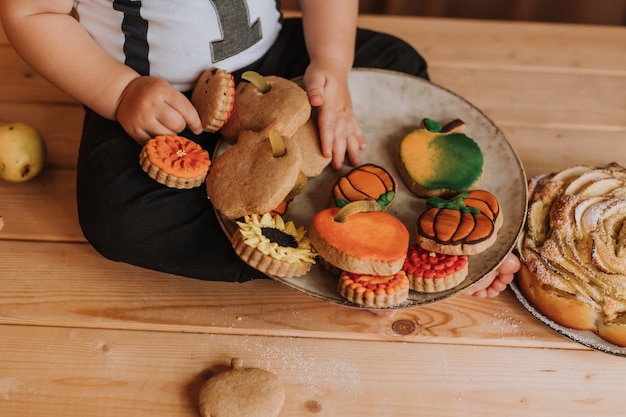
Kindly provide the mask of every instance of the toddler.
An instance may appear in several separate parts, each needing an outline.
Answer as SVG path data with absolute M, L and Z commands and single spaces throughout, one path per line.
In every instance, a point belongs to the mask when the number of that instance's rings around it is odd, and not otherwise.
M 17 52 L 45 78 L 84 104 L 86 110 L 77 166 L 77 197 L 80 223 L 85 236 L 98 252 L 110 259 L 183 276 L 206 280 L 243 281 L 261 277 L 260 273 L 246 266 L 233 251 L 219 224 L 203 186 L 190 190 L 173 190 L 158 184 L 142 171 L 138 159 L 143 144 L 155 135 L 179 134 L 195 141 L 212 154 L 218 135 L 203 133 L 199 117 L 189 99 L 191 90 L 203 70 L 214 66 L 232 72 L 237 82 L 244 71 L 253 70 L 262 74 L 293 78 L 301 75 L 311 104 L 318 109 L 322 151 L 332 158 L 331 166 L 337 170 L 345 163 L 360 165 L 359 151 L 366 145 L 353 112 L 347 79 L 351 67 L 383 68 L 428 78 L 426 64 L 420 55 L 405 42 L 392 36 L 357 28 L 358 0 L 300 0 L 301 18 L 283 19 L 279 0 L 192 0 L 170 1 L 146 0 L 3 0 L 0 4 L 0 17 L 7 36 Z M 469 292 L 477 296 L 495 296 L 505 288 L 519 267 L 519 260 L 511 254 L 482 286 Z

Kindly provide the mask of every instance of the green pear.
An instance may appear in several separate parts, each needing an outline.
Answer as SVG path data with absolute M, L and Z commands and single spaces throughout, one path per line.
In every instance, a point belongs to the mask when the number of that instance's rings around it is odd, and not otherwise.
M 36 129 L 26 123 L 18 122 L 0 124 L 0 179 L 12 182 L 24 182 L 36 176 L 42 169 L 44 165 L 46 157 L 46 146 L 42 137 Z

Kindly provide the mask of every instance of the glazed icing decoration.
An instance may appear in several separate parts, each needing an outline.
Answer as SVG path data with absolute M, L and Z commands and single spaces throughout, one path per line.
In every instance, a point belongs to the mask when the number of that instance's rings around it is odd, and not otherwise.
M 433 197 L 429 198 L 426 202 L 429 206 L 441 209 L 445 208 L 446 209 L 457 210 L 463 213 L 479 214 L 481 212 L 479 209 L 472 207 L 468 207 L 465 203 L 465 199 L 469 196 L 469 192 L 465 192 L 457 195 L 451 199 L 446 199 L 439 197 Z
M 359 201 L 355 201 L 348 204 L 343 207 L 335 214 L 334 221 L 341 223 L 345 222 L 348 218 L 350 216 L 357 213 L 366 212 L 370 212 L 381 211 L 381 207 L 376 201 L 368 200 L 361 200 Z
M 243 79 L 255 85 L 259 92 L 263 94 L 267 93 L 271 88 L 271 87 L 267 82 L 262 75 L 254 71 L 247 71 L 242 74 L 242 79 Z
M 286 152 L 284 142 L 282 136 L 278 130 L 274 128 L 271 128 L 269 133 L 269 137 L 270 143 L 272 147 L 272 152 L 274 157 L 277 158 L 284 156 Z

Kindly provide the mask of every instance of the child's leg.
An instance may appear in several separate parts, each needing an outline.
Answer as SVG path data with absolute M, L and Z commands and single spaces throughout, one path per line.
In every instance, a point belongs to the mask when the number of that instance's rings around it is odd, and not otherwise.
M 80 223 L 86 237 L 98 252 L 110 259 L 169 273 L 208 280 L 237 281 L 263 276 L 249 270 L 233 251 L 218 222 L 203 186 L 189 190 L 170 189 L 151 179 L 141 168 L 139 162 L 140 146 L 125 134 L 119 124 L 102 118 L 87 110 L 78 163 L 77 196 Z M 216 137 L 185 135 L 197 141 L 206 149 L 213 147 Z M 241 277 L 245 269 L 246 277 Z

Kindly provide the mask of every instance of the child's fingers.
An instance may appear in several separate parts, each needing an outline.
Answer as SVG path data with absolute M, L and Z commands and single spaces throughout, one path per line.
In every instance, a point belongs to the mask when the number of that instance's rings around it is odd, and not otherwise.
M 203 130 L 203 129 L 199 114 L 189 99 L 181 93 L 176 92 L 172 97 L 168 98 L 167 103 L 175 112 L 181 118 L 177 120 L 172 120 L 170 124 L 162 123 L 167 127 L 176 132 L 180 132 L 187 127 L 195 134 L 200 134 Z
M 512 275 L 519 271 L 521 264 L 519 258 L 515 255 L 509 252 L 505 258 L 502 263 L 498 268 L 498 272 L 501 274 L 508 274 Z

